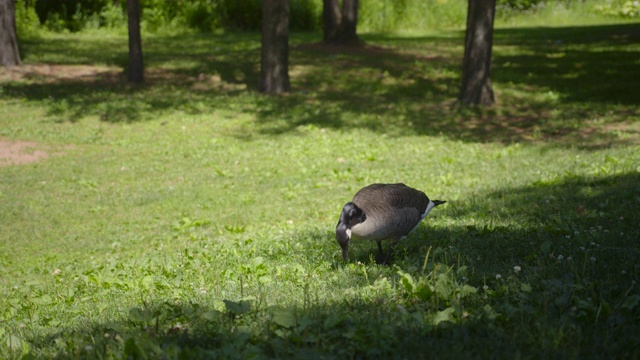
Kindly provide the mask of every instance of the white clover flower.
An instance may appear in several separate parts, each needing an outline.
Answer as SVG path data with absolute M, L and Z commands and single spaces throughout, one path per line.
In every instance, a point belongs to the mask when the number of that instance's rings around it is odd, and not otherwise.
M 503 277 L 499 274 L 496 274 L 496 279 L 499 280 Z
M 518 273 L 521 271 L 521 267 L 519 266 L 514 266 L 514 270 L 517 274 Z
M 593 263 L 594 261 L 595 263 L 596 259 L 595 257 L 591 257 L 590 259 Z
M 573 260 L 571 256 L 569 256 L 568 258 L 567 256 L 567 261 L 572 261 Z
M 626 270 L 622 270 L 621 273 L 621 275 L 626 275 L 627 271 L 626 273 Z
M 558 255 L 557 259 L 558 261 L 562 261 L 564 258 L 564 256 L 562 255 Z
M 483 287 L 483 291 L 484 289 L 485 291 L 489 289 L 488 285 L 484 285 Z

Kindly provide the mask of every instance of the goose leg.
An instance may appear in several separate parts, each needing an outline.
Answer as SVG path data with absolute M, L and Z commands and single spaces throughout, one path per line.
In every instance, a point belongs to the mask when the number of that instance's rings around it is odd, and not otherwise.
M 382 258 L 383 255 L 383 251 L 381 243 L 381 240 L 379 240 L 378 239 L 377 244 L 379 251 L 379 253 Z
M 395 241 L 391 241 L 389 245 L 389 248 L 387 253 L 384 257 L 382 263 L 384 265 L 386 265 L 391 256 L 393 252 L 393 248 L 398 241 L 397 240 Z

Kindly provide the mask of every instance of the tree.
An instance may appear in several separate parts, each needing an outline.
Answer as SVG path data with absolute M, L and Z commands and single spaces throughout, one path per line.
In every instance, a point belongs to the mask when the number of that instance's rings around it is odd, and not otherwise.
M 496 4 L 496 0 L 469 0 L 468 4 L 467 25 L 466 32 L 462 74 L 462 84 L 460 96 L 460 100 L 463 104 L 470 105 L 489 105 L 495 102 L 491 79 L 491 66 L 493 27 Z
M 15 0 L 0 0 L 0 65 L 7 67 L 15 66 L 21 64 L 16 32 L 15 13 Z
M 144 80 L 144 70 L 140 26 L 140 8 L 138 0 L 127 0 L 128 29 L 129 39 L 129 58 L 128 81 L 132 83 L 142 83 Z
M 260 91 L 270 94 L 276 94 L 290 91 L 289 73 L 288 75 L 289 41 L 290 9 L 289 0 L 263 0 L 262 17 L 262 39 L 261 62 L 261 72 Z
M 323 0 L 323 39 L 325 43 L 329 43 L 336 42 L 338 37 L 340 23 L 341 19 L 341 15 L 338 0 Z
M 323 24 L 324 42 L 329 43 L 345 45 L 358 45 L 363 43 L 357 34 L 357 28 L 359 0 L 343 0 L 341 10 L 339 9 L 339 0 L 323 0 Z
M 358 14 L 359 0 L 343 0 L 342 7 L 342 13 L 340 25 L 340 36 L 342 44 L 361 44 L 362 42 L 358 36 L 356 31 L 357 25 Z

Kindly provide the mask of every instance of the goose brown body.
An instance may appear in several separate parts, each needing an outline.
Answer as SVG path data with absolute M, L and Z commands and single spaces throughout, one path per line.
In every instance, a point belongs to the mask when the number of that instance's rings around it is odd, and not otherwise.
M 385 260 L 390 254 L 394 245 L 417 227 L 432 208 L 445 202 L 437 200 L 431 201 L 424 192 L 412 188 L 401 183 L 396 184 L 372 184 L 363 188 L 356 193 L 352 201 L 346 204 L 343 208 L 340 219 L 336 228 L 336 234 L 338 241 L 342 247 L 344 260 L 348 261 L 348 248 L 350 240 L 375 240 L 382 255 L 381 240 L 391 240 L 389 251 Z

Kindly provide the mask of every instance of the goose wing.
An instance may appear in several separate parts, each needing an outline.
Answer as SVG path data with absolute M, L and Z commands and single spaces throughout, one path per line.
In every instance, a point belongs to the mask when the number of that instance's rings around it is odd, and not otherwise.
M 379 239 L 392 238 L 400 238 L 406 235 L 414 229 L 420 222 L 429 202 L 428 197 L 422 192 L 407 186 L 401 183 L 396 184 L 372 184 L 360 190 L 354 197 L 353 202 L 357 205 L 362 208 L 367 216 L 363 229 L 368 228 L 366 232 L 371 234 L 375 238 Z

